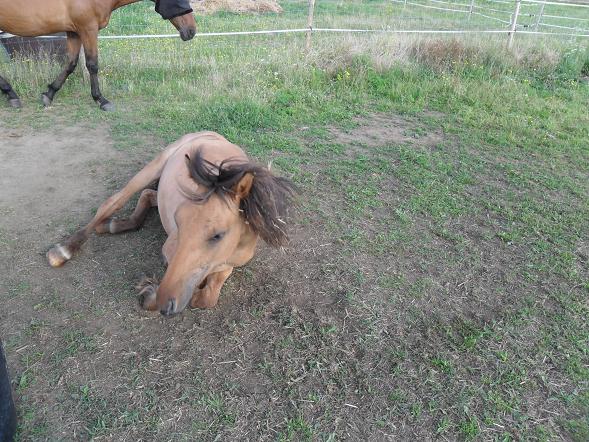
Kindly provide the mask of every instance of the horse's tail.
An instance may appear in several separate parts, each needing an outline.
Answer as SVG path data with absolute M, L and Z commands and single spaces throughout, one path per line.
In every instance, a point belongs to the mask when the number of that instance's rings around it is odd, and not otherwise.
M 0 340 L 0 442 L 11 442 L 13 441 L 16 428 L 16 412 L 12 396 L 11 386 L 2 345 Z

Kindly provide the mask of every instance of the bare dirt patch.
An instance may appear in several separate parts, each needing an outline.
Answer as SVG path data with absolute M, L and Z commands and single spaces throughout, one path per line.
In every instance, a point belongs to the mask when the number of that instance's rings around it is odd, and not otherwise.
M 11 215 L 4 218 L 4 227 L 17 230 L 30 229 L 37 232 L 41 226 L 69 216 L 79 217 L 80 213 L 87 213 L 86 201 L 94 199 L 94 204 L 98 203 L 97 199 L 102 192 L 96 190 L 111 179 L 109 168 L 104 166 L 122 161 L 123 155 L 113 148 L 109 133 L 106 128 L 91 128 L 69 127 L 54 131 L 31 133 L 22 129 L 3 131 L 0 135 L 0 186 L 2 190 L 0 205 L 2 211 Z
M 407 118 L 389 113 L 374 113 L 369 116 L 355 119 L 356 128 L 348 130 L 343 130 L 339 128 L 331 128 L 330 131 L 334 142 L 344 144 L 349 146 L 360 145 L 368 147 L 375 147 L 390 144 L 418 143 L 423 146 L 433 148 L 441 142 L 445 140 L 444 134 L 440 128 L 432 129 L 426 129 L 414 119 Z

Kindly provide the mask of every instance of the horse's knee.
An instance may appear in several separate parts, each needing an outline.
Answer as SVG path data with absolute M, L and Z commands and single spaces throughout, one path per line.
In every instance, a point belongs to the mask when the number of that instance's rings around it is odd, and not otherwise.
M 75 70 L 77 66 L 78 61 L 76 60 L 71 62 L 70 63 L 66 69 L 66 73 L 69 75 L 73 73 Z
M 93 59 L 87 59 L 86 62 L 86 66 L 88 71 L 91 75 L 95 75 L 97 74 L 99 69 L 98 65 L 98 61 Z
M 210 286 L 205 286 L 204 288 L 196 290 L 193 295 L 190 302 L 190 308 L 210 309 L 214 308 L 218 304 L 219 293 L 212 290 Z
M 116 233 L 112 231 L 112 223 L 113 219 L 109 218 L 96 225 L 95 230 L 96 233 L 100 234 L 111 233 Z

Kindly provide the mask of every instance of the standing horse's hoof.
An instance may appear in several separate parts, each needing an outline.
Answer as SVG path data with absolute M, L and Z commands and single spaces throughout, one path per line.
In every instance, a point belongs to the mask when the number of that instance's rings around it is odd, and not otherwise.
M 107 102 L 101 105 L 100 104 L 100 109 L 106 112 L 111 112 L 115 111 L 115 107 L 112 103 L 107 101 Z
M 45 93 L 42 93 L 41 96 L 41 101 L 44 106 L 47 107 L 51 106 L 52 102 L 52 98 L 51 100 Z
M 10 99 L 9 102 L 10 106 L 11 106 L 14 108 L 21 108 L 22 105 L 20 99 L 16 98 L 17 99 Z

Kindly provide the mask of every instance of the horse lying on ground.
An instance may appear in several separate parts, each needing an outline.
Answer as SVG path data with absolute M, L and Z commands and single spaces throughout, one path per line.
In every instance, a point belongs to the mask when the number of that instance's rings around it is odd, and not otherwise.
M 91 95 L 102 110 L 109 111 L 114 110 L 114 106 L 101 94 L 98 78 L 98 45 L 97 40 L 99 30 L 105 28 L 109 22 L 112 11 L 140 0 L 0 0 L 0 30 L 23 37 L 33 37 L 63 32 L 67 32 L 67 64 L 55 81 L 48 86 L 48 90 L 40 96 L 45 107 L 51 104 L 55 94 L 63 85 L 67 78 L 76 68 L 81 47 L 83 44 L 86 61 L 86 66 L 90 75 Z M 153 0 L 156 4 L 156 11 L 165 19 L 171 21 L 184 41 L 192 39 L 196 32 L 196 26 L 189 0 Z M 21 107 L 20 99 L 6 79 L 0 76 L 0 90 L 8 96 L 9 102 L 13 107 Z
M 210 308 L 216 305 L 221 288 L 235 266 L 245 265 L 253 256 L 258 236 L 274 247 L 287 243 L 285 218 L 294 193 L 294 186 L 287 179 L 274 176 L 269 170 L 251 162 L 240 148 L 214 132 L 202 132 L 187 135 L 169 146 L 129 181 L 126 186 L 103 203 L 90 223 L 70 237 L 63 244 L 57 244 L 46 253 L 52 267 L 60 267 L 78 251 L 93 229 L 98 233 L 116 233 L 139 228 L 143 223 L 149 208 L 157 206 L 162 224 L 168 236 L 161 251 L 168 266 L 159 286 L 153 282 L 145 284 L 141 292 L 141 306 L 147 310 L 159 310 L 164 316 L 180 312 L 189 304 L 194 308 Z M 143 189 L 136 208 L 129 219 L 110 219 L 111 215 L 125 204 L 131 196 Z M 146 189 L 148 185 L 159 178 L 158 190 Z

